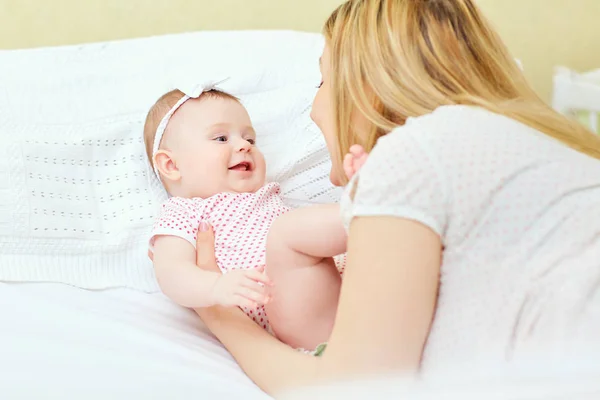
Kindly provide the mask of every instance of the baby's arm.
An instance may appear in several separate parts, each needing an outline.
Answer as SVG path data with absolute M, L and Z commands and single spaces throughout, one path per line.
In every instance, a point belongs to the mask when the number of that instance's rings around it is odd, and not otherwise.
M 190 243 L 181 238 L 173 236 L 156 236 L 154 243 L 154 254 L 153 258 L 156 276 L 161 289 L 167 296 L 177 303 L 185 307 L 207 307 L 212 305 L 211 293 L 220 274 L 203 270 L 195 266 L 195 249 Z
M 264 287 L 257 283 L 271 284 L 261 270 L 244 270 L 232 271 L 225 275 L 218 273 L 203 270 L 196 266 L 196 252 L 193 246 L 183 238 L 163 235 L 155 237 L 154 244 L 154 254 L 153 258 L 157 280 L 163 293 L 180 305 L 190 308 L 198 308 L 216 305 L 231 306 L 238 306 L 252 308 L 259 304 L 264 304 L 267 299 Z

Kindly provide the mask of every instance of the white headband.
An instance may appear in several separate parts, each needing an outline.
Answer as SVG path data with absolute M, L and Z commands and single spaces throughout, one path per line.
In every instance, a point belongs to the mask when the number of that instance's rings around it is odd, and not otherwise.
M 154 158 L 159 149 L 160 144 L 167 126 L 172 116 L 187 100 L 199 98 L 203 93 L 215 89 L 220 90 L 217 86 L 226 81 L 228 78 L 216 82 L 211 81 L 196 85 L 186 90 L 179 88 L 177 88 L 185 94 L 167 113 L 160 122 L 155 132 L 152 156 L 153 167 L 156 177 L 161 181 L 160 175 L 157 167 L 154 161 Z

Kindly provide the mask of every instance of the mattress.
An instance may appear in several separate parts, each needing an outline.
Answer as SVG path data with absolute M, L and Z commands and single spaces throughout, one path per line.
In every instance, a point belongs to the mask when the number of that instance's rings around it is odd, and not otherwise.
M 159 293 L 150 294 L 128 289 L 89 291 L 60 284 L 14 284 L 0 283 L 0 307 L 2 318 L 0 333 L 0 392 L 3 399 L 27 398 L 100 399 L 189 399 L 193 398 L 212 399 L 230 398 L 261 399 L 269 398 L 248 379 L 229 354 L 207 330 L 195 313 L 176 305 Z
M 2 399 L 168 399 L 269 399 L 244 374 L 229 354 L 211 334 L 193 312 L 175 305 L 161 294 L 150 294 L 128 289 L 89 291 L 60 284 L 14 284 L 0 283 L 0 308 L 2 315 L 0 334 L 0 391 Z M 289 400 L 310 399 L 376 399 L 446 400 L 496 399 L 545 400 L 588 400 L 600 398 L 600 377 L 598 361 L 590 358 L 559 366 L 545 365 L 542 358 L 524 362 L 510 371 L 502 371 L 495 368 L 477 371 L 459 367 L 423 381 L 404 380 L 396 376 L 362 380 L 299 390 L 284 394 L 281 398 Z

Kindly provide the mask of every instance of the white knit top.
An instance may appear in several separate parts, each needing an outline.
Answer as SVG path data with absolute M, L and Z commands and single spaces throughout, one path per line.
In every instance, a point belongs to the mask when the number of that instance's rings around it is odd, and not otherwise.
M 545 135 L 511 119 L 478 108 L 463 106 L 440 107 L 430 115 L 413 119 L 380 140 L 359 174 L 354 202 L 344 195 L 342 210 L 347 225 L 353 216 L 389 215 L 416 220 L 428 226 L 440 235 L 444 246 L 438 306 L 423 360 L 424 369 L 477 360 L 509 360 L 531 344 L 593 341 L 600 337 L 600 161 L 573 150 Z

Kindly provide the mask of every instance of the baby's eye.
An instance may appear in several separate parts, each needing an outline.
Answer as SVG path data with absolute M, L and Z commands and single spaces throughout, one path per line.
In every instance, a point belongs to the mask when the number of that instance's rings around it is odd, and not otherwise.
M 322 80 L 316 88 L 321 88 L 324 82 Z
M 247 139 L 247 140 L 251 145 L 255 145 L 256 144 L 256 140 L 254 139 Z
M 220 142 L 227 142 L 227 140 L 228 140 L 226 136 L 222 135 L 221 136 L 215 137 L 214 140 Z

